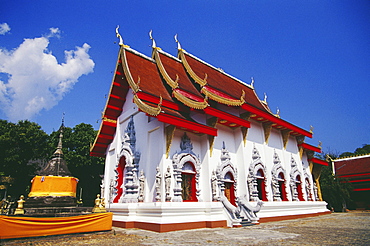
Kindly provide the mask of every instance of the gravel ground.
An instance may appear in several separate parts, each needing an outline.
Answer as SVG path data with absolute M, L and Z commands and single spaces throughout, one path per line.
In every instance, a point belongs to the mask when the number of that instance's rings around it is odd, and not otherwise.
M 130 245 L 134 246 L 143 245 L 370 245 L 370 211 L 365 211 L 361 212 L 357 211 L 356 212 L 338 213 L 309 218 L 265 223 L 258 225 L 240 228 L 216 228 L 212 229 L 208 228 L 164 233 L 159 233 L 136 229 L 125 229 L 114 227 L 112 231 L 91 233 L 44 237 L 12 240 L 4 240 L 0 241 L 0 245 L 111 245 Z

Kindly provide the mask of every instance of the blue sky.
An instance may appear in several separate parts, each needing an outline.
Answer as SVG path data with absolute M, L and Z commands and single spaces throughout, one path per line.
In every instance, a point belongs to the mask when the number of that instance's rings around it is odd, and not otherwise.
M 126 43 L 136 50 L 150 56 L 151 51 L 148 33 L 152 28 L 157 45 L 170 54 L 176 55 L 176 45 L 173 36 L 178 33 L 178 39 L 185 50 L 247 83 L 254 77 L 256 92 L 262 100 L 266 92 L 269 107 L 276 112 L 278 107 L 283 119 L 307 130 L 314 126 L 314 137 L 305 141 L 316 146 L 322 140 L 324 151 L 338 152 L 353 151 L 364 144 L 370 144 L 370 2 L 366 0 L 350 1 L 148 1 L 42 1 L 16 1 L 1 1 L 0 28 L 0 118 L 15 121 L 26 118 L 39 124 L 48 133 L 59 128 L 63 112 L 65 112 L 65 125 L 72 127 L 82 122 L 92 124 L 96 130 L 100 124 L 99 120 L 106 101 L 105 96 L 109 91 L 119 48 L 115 34 L 115 26 L 120 24 L 120 32 Z

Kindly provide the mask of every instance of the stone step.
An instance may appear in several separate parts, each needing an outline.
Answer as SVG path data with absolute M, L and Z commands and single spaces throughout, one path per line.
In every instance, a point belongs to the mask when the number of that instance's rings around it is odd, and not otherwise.
M 243 220 L 239 223 L 243 226 L 241 227 L 252 226 L 255 225 L 250 221 L 247 219 L 242 219 Z

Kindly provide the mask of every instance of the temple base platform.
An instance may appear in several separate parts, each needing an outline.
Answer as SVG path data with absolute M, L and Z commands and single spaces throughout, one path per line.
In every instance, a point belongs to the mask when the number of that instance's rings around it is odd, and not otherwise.
M 296 202 L 288 201 L 283 201 L 281 202 L 264 202 L 264 203 L 261 209 L 257 214 L 259 218 L 259 222 L 261 223 L 291 219 L 295 219 L 307 217 L 311 217 L 331 213 L 326 207 L 327 203 L 323 201 L 294 201 Z
M 113 226 L 125 228 L 136 228 L 158 232 L 165 232 L 191 229 L 225 227 L 227 226 L 227 222 L 224 216 L 224 212 L 222 204 L 217 202 L 154 202 L 150 203 L 114 203 L 107 207 L 108 211 L 113 212 Z
M 110 204 L 110 208 L 107 208 L 108 211 L 113 212 L 113 226 L 125 228 L 136 228 L 158 232 L 164 232 L 202 228 L 233 227 L 233 224 L 221 202 L 155 202 L 151 203 L 116 203 Z M 290 219 L 318 216 L 330 213 L 326 206 L 326 202 L 303 201 L 297 202 L 288 202 L 264 202 L 263 206 L 257 214 L 260 223 Z M 255 206 L 254 202 L 250 202 L 252 206 Z

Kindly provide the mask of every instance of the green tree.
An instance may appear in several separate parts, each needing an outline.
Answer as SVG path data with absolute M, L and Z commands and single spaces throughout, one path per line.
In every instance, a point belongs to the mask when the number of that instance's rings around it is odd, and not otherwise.
M 323 166 L 320 177 L 320 184 L 323 200 L 327 202 L 330 209 L 333 208 L 337 212 L 341 212 L 345 208 L 353 209 L 353 202 L 351 198 L 351 194 L 352 188 L 350 183 L 342 182 L 346 180 L 339 179 L 332 175 L 332 169 L 330 165 L 328 166 Z
M 359 155 L 369 154 L 370 152 L 370 145 L 368 144 L 364 144 L 363 147 L 357 148 L 354 153 L 350 152 L 345 152 L 339 155 L 341 156 L 338 157 L 347 157 Z
M 26 194 L 30 185 L 30 181 L 35 174 L 40 162 L 45 156 L 47 148 L 48 135 L 44 132 L 38 124 L 27 120 L 16 123 L 12 123 L 5 120 L 0 120 L 0 173 L 6 176 L 10 176 L 15 179 L 12 186 L 8 188 L 8 193 L 16 197 L 22 194 Z
M 97 193 L 100 193 L 100 187 L 101 177 L 104 173 L 104 159 L 90 156 L 90 146 L 93 142 L 97 133 L 90 124 L 81 123 L 72 128 L 66 127 L 65 126 L 63 136 L 63 148 L 62 150 L 69 169 L 73 176 L 79 179 L 77 194 L 77 198 L 79 198 L 82 187 L 82 198 L 85 205 L 92 206 Z M 50 138 L 53 148 L 55 149 L 57 145 L 59 136 L 59 132 L 57 131 L 50 134 Z

